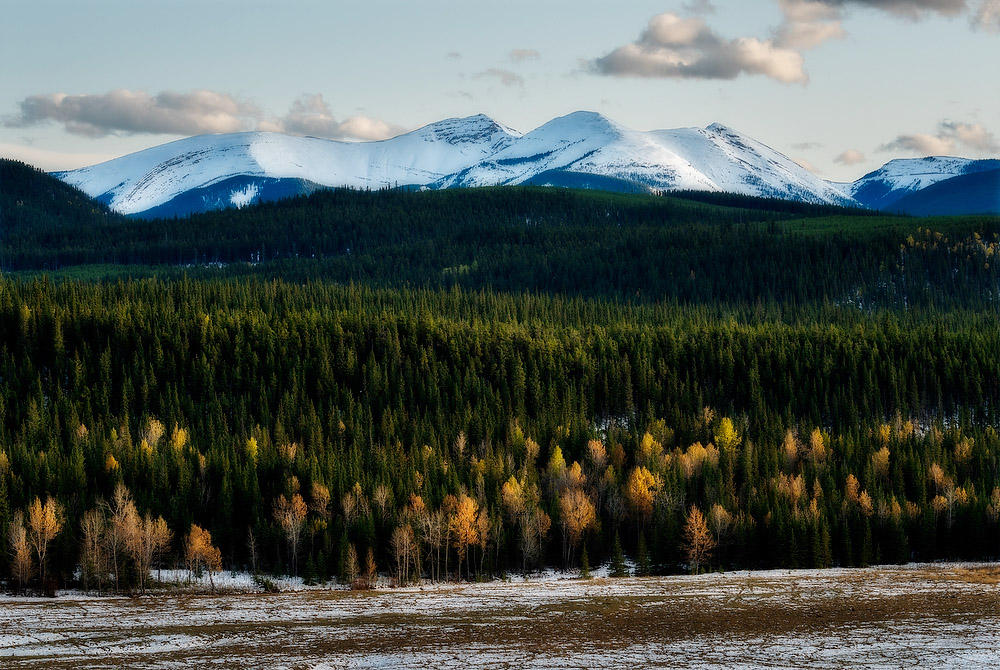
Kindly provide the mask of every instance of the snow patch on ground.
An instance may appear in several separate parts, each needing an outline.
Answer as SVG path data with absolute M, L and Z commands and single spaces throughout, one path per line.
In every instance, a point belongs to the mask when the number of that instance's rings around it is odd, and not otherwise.
M 276 594 L 250 593 L 253 578 L 241 573 L 215 574 L 216 585 L 236 589 L 222 596 L 183 591 L 137 598 L 90 596 L 78 593 L 56 599 L 0 597 L 0 667 L 109 668 L 126 667 L 181 668 L 214 666 L 264 668 L 454 668 L 789 667 L 833 668 L 852 667 L 1000 667 L 1000 566 L 980 564 L 943 564 L 859 569 L 743 571 L 692 576 L 580 580 L 552 570 L 531 578 L 481 583 L 420 585 L 367 592 L 302 586 L 300 579 L 282 578 L 288 591 Z M 164 577 L 184 583 L 186 572 L 165 572 Z

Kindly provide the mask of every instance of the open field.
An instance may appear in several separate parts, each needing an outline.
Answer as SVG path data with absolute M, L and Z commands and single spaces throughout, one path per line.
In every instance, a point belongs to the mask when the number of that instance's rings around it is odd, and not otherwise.
M 236 593 L 217 595 L 174 594 L 137 599 L 65 595 L 56 599 L 4 598 L 0 612 L 0 664 L 4 667 L 277 667 L 302 668 L 409 667 L 805 667 L 1000 667 L 1000 567 L 985 565 L 934 565 L 849 570 L 744 572 L 690 577 L 582 581 L 550 579 L 542 581 L 418 587 L 368 592 L 305 590 L 276 594 Z

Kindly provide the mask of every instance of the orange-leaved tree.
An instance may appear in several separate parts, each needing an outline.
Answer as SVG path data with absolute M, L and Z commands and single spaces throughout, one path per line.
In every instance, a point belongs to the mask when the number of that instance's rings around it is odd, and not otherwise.
M 683 531 L 684 547 L 692 572 L 697 574 L 700 568 L 708 559 L 716 544 L 703 515 L 697 506 L 692 506 L 688 515 Z
M 193 523 L 185 542 L 185 557 L 191 572 L 197 572 L 204 569 L 208 572 L 211 586 L 214 592 L 214 584 L 213 573 L 221 571 L 221 551 L 212 544 L 211 533 Z

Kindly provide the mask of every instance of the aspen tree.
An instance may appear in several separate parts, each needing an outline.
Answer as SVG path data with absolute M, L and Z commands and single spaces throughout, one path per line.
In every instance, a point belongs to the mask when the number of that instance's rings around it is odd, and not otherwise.
M 589 497 L 580 488 L 573 488 L 563 493 L 560 499 L 560 520 L 564 535 L 564 558 L 567 568 L 572 560 L 574 550 L 579 544 L 585 532 L 594 526 L 596 519 L 596 511 Z
M 14 514 L 8 529 L 8 541 L 10 546 L 11 574 L 19 589 L 23 589 L 31 577 L 33 570 L 31 551 L 24 523 L 24 516 L 22 511 L 18 510 Z
M 289 500 L 282 493 L 275 501 L 273 516 L 283 531 L 290 548 L 292 573 L 297 575 L 297 557 L 298 545 L 301 533 L 308 511 L 307 507 L 301 495 L 295 492 Z
M 221 570 L 221 551 L 212 544 L 211 533 L 196 524 L 192 524 L 190 531 L 185 541 L 185 556 L 189 569 L 193 573 L 199 572 L 203 569 L 208 572 L 211 586 L 214 592 L 214 573 Z
M 37 496 L 28 509 L 28 540 L 34 551 L 38 561 L 40 579 L 44 589 L 46 580 L 46 558 L 49 543 L 58 535 L 63 526 L 63 512 L 62 507 L 53 497 L 48 497 L 44 504 Z
M 81 521 L 82 540 L 81 559 L 81 575 L 83 579 L 85 591 L 89 589 L 91 579 L 96 579 L 98 590 L 102 590 L 104 580 L 107 575 L 107 561 L 104 544 L 105 543 L 106 521 L 103 513 L 99 508 L 86 511 Z

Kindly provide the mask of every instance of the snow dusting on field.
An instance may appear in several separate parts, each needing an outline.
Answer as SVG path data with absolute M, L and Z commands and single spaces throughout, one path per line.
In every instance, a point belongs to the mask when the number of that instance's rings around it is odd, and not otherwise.
M 216 595 L 179 590 L 143 598 L 103 597 L 72 593 L 54 599 L 6 597 L 0 603 L 0 667 L 110 667 L 408 668 L 447 667 L 615 668 L 620 667 L 932 667 L 941 668 L 1000 667 L 1000 566 L 955 564 L 846 570 L 742 572 L 686 577 L 575 580 L 553 572 L 536 579 L 477 584 L 431 585 L 363 592 L 303 586 L 298 580 L 280 580 L 281 594 L 255 593 L 253 579 L 218 574 L 217 586 L 228 590 Z

